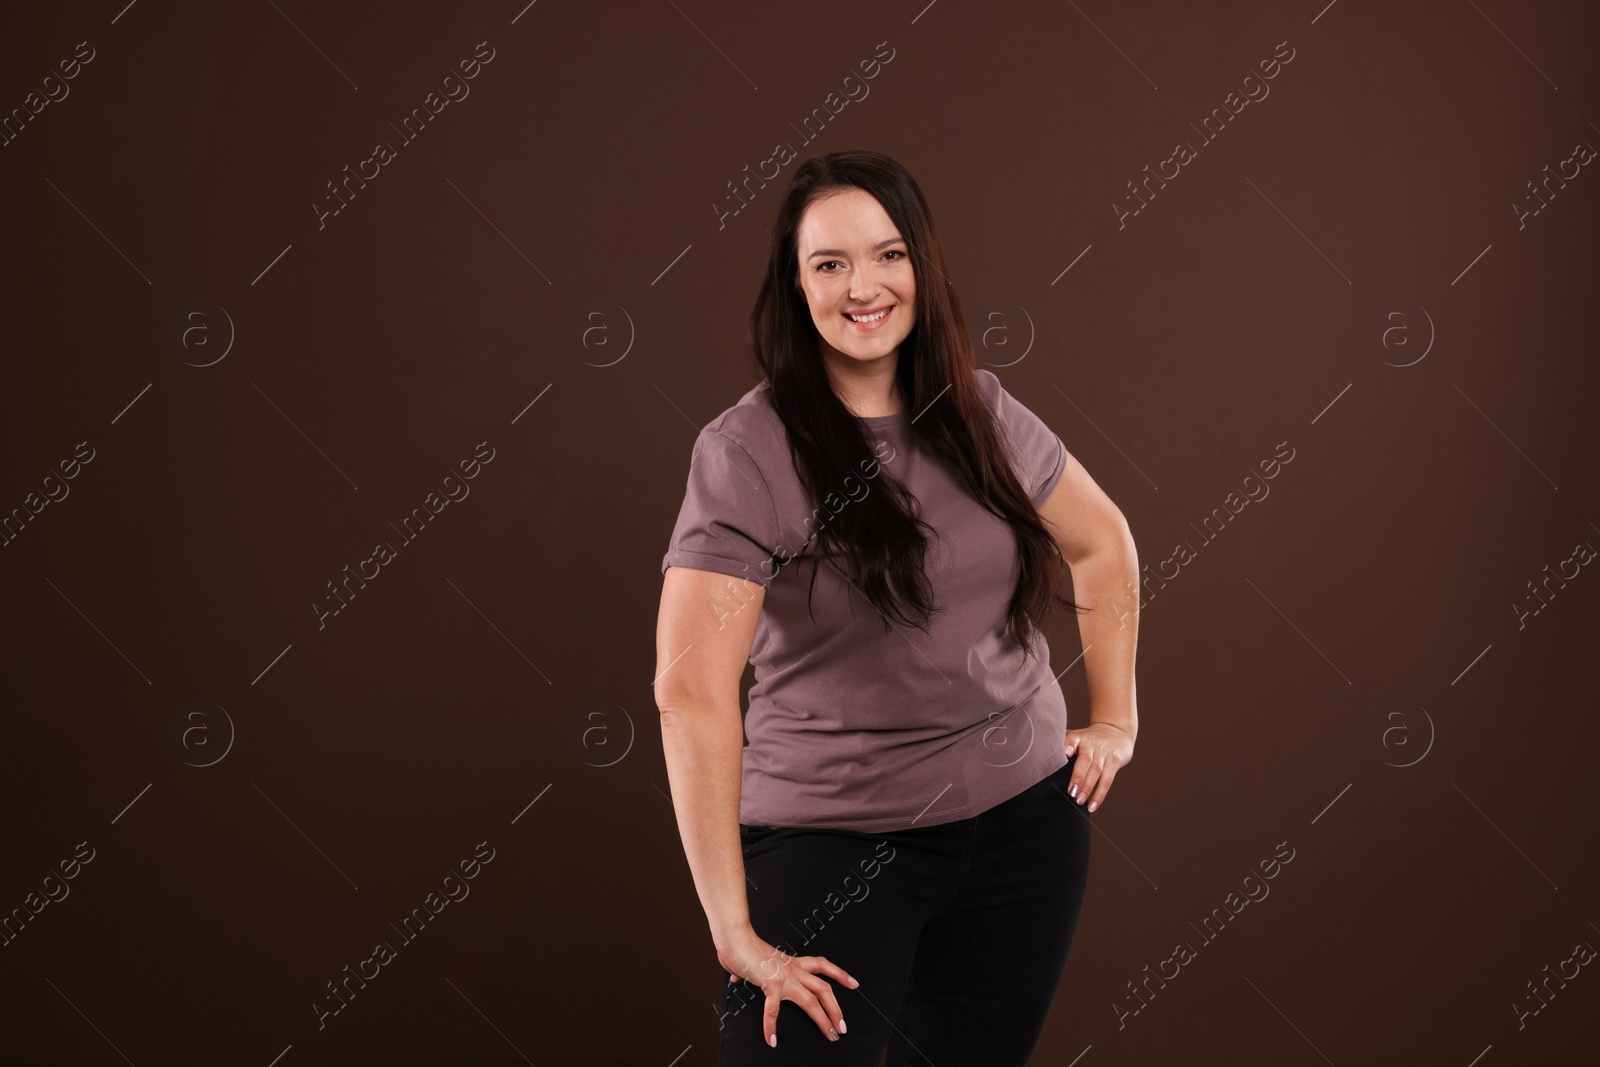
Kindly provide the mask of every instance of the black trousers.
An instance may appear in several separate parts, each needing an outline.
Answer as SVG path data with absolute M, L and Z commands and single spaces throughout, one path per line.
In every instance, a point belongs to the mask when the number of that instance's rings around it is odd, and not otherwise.
M 1091 830 L 1086 809 L 1065 796 L 1075 759 L 1022 793 L 967 820 L 874 834 L 844 830 L 740 826 L 752 925 L 759 936 L 791 955 L 825 956 L 861 982 L 857 990 L 829 978 L 849 1030 L 832 1043 L 796 1002 L 784 1000 L 779 1010 L 776 1048 L 766 1046 L 761 1027 L 765 999 L 758 986 L 743 980 L 727 983 L 721 1016 L 719 1065 L 792 1065 L 986 1067 L 1024 1066 L 1037 1041 L 1063 971 L 1085 891 Z

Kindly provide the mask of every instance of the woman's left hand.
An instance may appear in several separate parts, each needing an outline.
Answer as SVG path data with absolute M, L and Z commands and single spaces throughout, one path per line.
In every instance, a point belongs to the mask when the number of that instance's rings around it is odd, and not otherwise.
M 1080 806 L 1088 800 L 1087 811 L 1093 812 L 1102 804 L 1118 770 L 1132 760 L 1135 736 L 1120 727 L 1105 723 L 1092 723 L 1083 729 L 1069 730 L 1066 736 L 1066 751 L 1069 757 L 1077 753 L 1068 793 Z

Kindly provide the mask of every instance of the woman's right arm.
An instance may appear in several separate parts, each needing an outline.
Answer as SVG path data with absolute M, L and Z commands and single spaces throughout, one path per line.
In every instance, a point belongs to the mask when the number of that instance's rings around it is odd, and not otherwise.
M 721 964 L 727 971 L 762 987 L 767 999 L 763 1029 L 770 1043 L 775 1043 L 778 1008 L 783 999 L 795 1000 L 826 1033 L 842 1026 L 842 1015 L 824 973 L 854 988 L 855 980 L 823 957 L 789 957 L 758 937 L 750 921 L 739 826 L 743 736 L 739 689 L 766 591 L 759 583 L 703 570 L 672 566 L 666 569 L 657 627 L 657 667 L 653 689 L 659 712 L 670 789 L 685 853 Z

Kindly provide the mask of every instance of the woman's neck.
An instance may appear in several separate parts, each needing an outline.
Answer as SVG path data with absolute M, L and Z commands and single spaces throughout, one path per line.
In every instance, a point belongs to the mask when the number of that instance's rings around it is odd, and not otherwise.
M 879 417 L 898 414 L 904 406 L 898 383 L 896 352 L 866 365 L 836 354 L 831 360 L 825 355 L 825 364 L 832 386 L 848 410 L 858 417 Z

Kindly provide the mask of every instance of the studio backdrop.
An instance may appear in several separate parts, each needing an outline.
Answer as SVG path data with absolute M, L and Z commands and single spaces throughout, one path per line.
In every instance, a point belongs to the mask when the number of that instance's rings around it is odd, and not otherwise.
M 890 2 L 802 6 L 709 0 L 363 3 L 8 3 L 0 36 L 0 188 L 5 202 L 4 371 L 0 393 L 0 595 L 6 604 L 0 888 L 0 1063 L 75 1065 L 705 1065 L 715 1062 L 724 984 L 679 837 L 652 688 L 663 561 L 699 430 L 758 382 L 748 323 L 783 186 L 813 154 L 871 148 L 906 165 L 934 208 L 978 365 L 1041 418 L 1125 513 L 1140 555 L 1139 750 L 1093 818 L 1092 867 L 1077 940 L 1033 1062 L 1047 1065 L 1571 1064 L 1591 1051 L 1600 996 L 1595 692 L 1597 493 L 1595 240 L 1600 213 L 1594 10 L 1582 2 Z M 1077 622 L 1058 612 L 1044 624 L 1073 726 L 1088 714 Z

